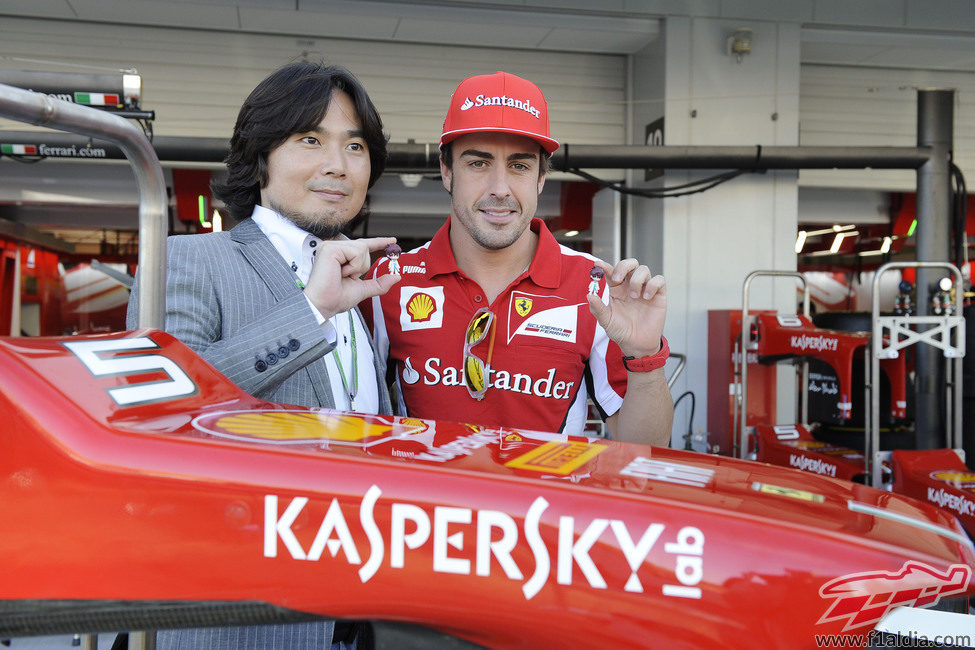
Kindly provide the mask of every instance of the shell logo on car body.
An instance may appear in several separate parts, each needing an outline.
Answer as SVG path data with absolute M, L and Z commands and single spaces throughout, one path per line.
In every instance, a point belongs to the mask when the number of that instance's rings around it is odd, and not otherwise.
M 971 490 L 975 489 L 975 473 L 952 470 L 941 470 L 930 473 L 930 477 L 934 479 L 943 481 L 958 489 L 967 490 Z
M 395 422 L 392 418 L 380 416 L 346 416 L 331 412 L 326 413 L 270 410 L 266 411 L 219 412 L 207 414 L 193 419 L 193 425 L 197 430 L 219 437 L 252 442 L 256 441 L 271 444 L 301 444 L 330 442 L 341 444 L 371 445 L 380 443 L 394 436 L 404 436 L 426 431 L 427 425 L 419 420 Z

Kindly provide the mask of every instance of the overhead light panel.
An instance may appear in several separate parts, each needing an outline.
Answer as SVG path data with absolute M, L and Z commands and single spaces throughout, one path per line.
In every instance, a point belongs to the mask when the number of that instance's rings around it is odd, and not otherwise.
M 806 240 L 807 236 L 807 232 L 803 230 L 799 230 L 795 245 L 795 253 L 800 254 L 804 247 Z

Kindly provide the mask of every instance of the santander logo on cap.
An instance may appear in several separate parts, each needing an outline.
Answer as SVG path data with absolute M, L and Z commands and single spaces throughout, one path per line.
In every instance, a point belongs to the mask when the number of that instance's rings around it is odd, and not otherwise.
M 460 110 L 465 111 L 474 107 L 487 106 L 505 106 L 528 112 L 537 119 L 540 119 L 540 110 L 532 105 L 530 99 L 519 100 L 509 97 L 503 95 L 499 96 L 486 96 L 480 93 L 473 102 L 469 97 L 461 104 Z
M 493 74 L 473 76 L 462 81 L 454 92 L 450 107 L 444 121 L 440 144 L 441 148 L 462 135 L 481 132 L 498 132 L 524 136 L 535 140 L 550 155 L 559 147 L 559 143 L 550 137 L 547 103 L 540 89 L 532 82 L 505 72 L 498 72 Z

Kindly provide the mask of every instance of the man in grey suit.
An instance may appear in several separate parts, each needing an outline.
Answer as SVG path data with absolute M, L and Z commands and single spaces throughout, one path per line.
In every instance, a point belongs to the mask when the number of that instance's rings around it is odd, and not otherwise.
M 370 344 L 370 336 L 355 306 L 364 299 L 383 294 L 400 279 L 398 274 L 364 281 L 371 254 L 395 242 L 395 238 L 347 239 L 341 231 L 360 211 L 368 190 L 384 171 L 387 154 L 381 119 L 361 84 L 346 69 L 298 61 L 273 72 L 253 90 L 241 107 L 230 144 L 227 181 L 212 188 L 240 223 L 229 232 L 169 237 L 167 244 L 167 307 L 165 328 L 250 394 L 276 402 L 371 412 L 391 413 L 389 397 Z M 159 632 L 158 648 L 320 648 L 354 647 L 356 628 L 334 629 L 331 621 L 286 625 Z M 128 327 L 137 326 L 137 297 L 134 291 L 129 304 Z

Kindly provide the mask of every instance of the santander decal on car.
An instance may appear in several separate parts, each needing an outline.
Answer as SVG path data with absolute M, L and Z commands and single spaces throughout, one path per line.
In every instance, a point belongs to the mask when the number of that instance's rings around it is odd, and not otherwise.
M 336 561 L 358 566 L 358 577 L 364 584 L 380 571 L 403 569 L 407 562 L 431 561 L 430 570 L 436 573 L 489 577 L 495 562 L 509 580 L 520 582 L 524 599 L 533 599 L 547 584 L 572 585 L 578 578 L 577 568 L 592 589 L 619 589 L 633 593 L 646 593 L 637 573 L 654 549 L 661 549 L 673 562 L 673 578 L 660 586 L 660 593 L 671 597 L 701 599 L 700 583 L 704 576 L 705 533 L 693 526 L 674 527 L 652 521 L 635 529 L 618 519 L 598 518 L 585 522 L 569 514 L 558 513 L 557 540 L 554 556 L 542 536 L 541 519 L 553 506 L 543 497 L 535 497 L 523 515 L 521 527 L 511 514 L 497 510 L 435 505 L 432 515 L 418 504 L 397 501 L 389 504 L 388 528 L 384 528 L 386 519 L 377 522 L 376 509 L 383 490 L 374 484 L 366 491 L 359 504 L 355 529 L 351 528 L 337 497 L 325 507 L 316 535 L 307 549 L 298 539 L 291 526 L 303 512 L 314 521 L 317 516 L 307 497 L 298 496 L 288 499 L 271 493 L 264 496 L 263 556 L 274 559 L 282 551 L 298 562 Z M 622 574 L 618 570 L 603 572 L 589 553 L 604 533 L 615 540 L 613 546 L 631 570 L 623 585 L 611 581 Z M 534 560 L 531 574 L 514 560 L 515 550 L 526 544 Z M 410 557 L 406 550 L 415 550 L 431 544 L 433 553 Z M 359 554 L 365 540 L 369 554 Z

